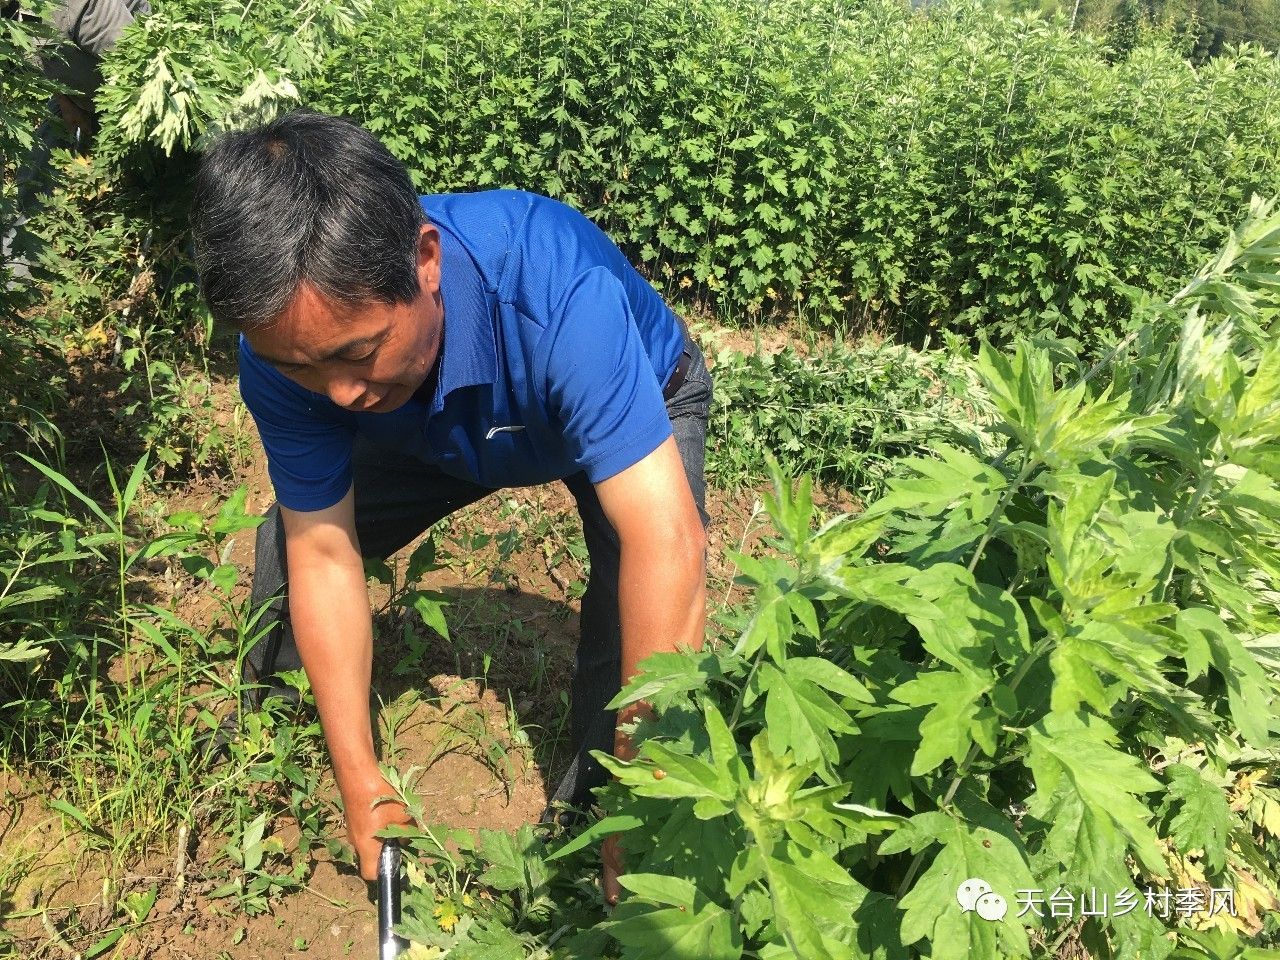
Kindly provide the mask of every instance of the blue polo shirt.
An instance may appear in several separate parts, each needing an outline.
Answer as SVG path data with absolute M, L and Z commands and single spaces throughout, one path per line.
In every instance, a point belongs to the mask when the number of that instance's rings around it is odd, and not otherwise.
M 434 395 L 417 394 L 399 409 L 385 413 L 354 413 L 296 384 L 254 354 L 245 337 L 240 337 L 240 390 L 260 432 L 278 502 L 297 511 L 321 510 L 339 501 L 351 486 L 351 444 L 358 433 L 386 449 L 412 454 L 448 474 L 493 488 L 544 483 L 583 471 L 593 483 L 607 479 L 646 457 L 673 433 L 661 393 L 683 350 L 683 333 L 673 313 L 608 238 L 583 215 L 554 200 L 517 190 L 422 197 L 422 206 L 441 237 L 444 338 Z

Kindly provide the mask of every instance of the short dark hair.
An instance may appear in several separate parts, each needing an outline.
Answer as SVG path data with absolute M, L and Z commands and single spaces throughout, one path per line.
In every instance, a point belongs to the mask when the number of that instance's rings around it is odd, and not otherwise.
M 265 325 L 279 316 L 305 280 L 328 299 L 345 304 L 410 302 L 418 296 L 417 251 L 421 224 L 428 222 L 406 168 L 369 132 L 351 120 L 307 110 L 294 110 L 255 130 L 223 134 L 209 146 L 197 177 L 192 220 L 196 263 L 204 296 L 215 320 L 242 329 Z

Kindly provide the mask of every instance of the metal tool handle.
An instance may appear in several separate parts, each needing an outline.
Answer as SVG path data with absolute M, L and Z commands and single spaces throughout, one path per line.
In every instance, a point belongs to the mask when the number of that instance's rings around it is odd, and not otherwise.
M 380 852 L 378 866 L 378 898 L 379 960 L 394 960 L 407 945 L 404 940 L 394 934 L 393 925 L 401 921 L 401 900 L 400 877 L 401 852 L 398 842 L 392 838 L 384 841 Z

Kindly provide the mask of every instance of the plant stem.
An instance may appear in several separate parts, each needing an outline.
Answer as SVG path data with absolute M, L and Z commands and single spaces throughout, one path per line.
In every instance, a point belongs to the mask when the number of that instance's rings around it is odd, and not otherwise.
M 996 507 L 988 521 L 986 529 L 981 538 L 967 567 L 969 573 L 973 573 L 1008 506 L 1013 496 L 1029 478 L 1032 473 L 1040 464 L 1039 459 L 1033 456 L 1027 460 L 1017 478 L 1004 491 Z

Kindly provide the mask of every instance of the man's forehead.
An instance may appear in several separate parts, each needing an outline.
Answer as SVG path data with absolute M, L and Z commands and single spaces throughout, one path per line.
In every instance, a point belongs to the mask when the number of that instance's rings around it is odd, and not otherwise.
M 300 364 L 332 358 L 379 336 L 388 323 L 379 310 L 366 307 L 336 303 L 306 284 L 302 287 L 281 313 L 270 323 L 244 333 L 255 353 L 264 359 L 286 364 Z
M 321 331 L 346 326 L 363 311 L 362 306 L 337 300 L 327 296 L 308 280 L 302 280 L 276 320 L 289 322 L 296 326 L 314 327 Z

